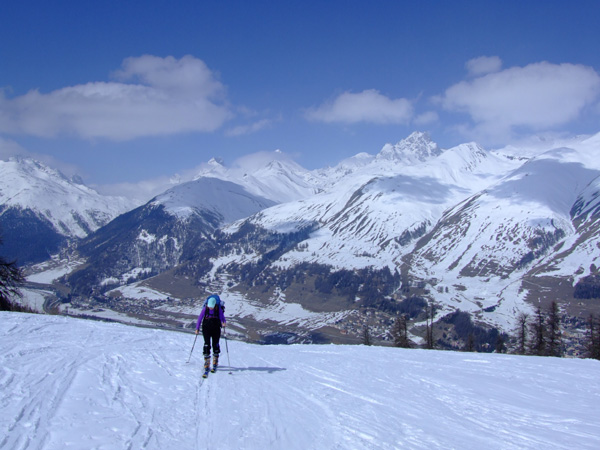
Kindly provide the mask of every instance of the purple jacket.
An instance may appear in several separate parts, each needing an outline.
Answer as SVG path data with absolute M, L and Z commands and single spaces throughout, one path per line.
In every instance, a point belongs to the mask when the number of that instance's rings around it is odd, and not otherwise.
M 215 311 L 217 308 L 219 312 L 218 317 L 221 323 L 226 323 L 226 319 L 224 315 L 223 309 L 221 307 L 212 309 L 212 310 L 205 306 L 204 306 L 198 318 L 196 330 L 200 330 L 200 327 L 204 318 L 218 318 Z

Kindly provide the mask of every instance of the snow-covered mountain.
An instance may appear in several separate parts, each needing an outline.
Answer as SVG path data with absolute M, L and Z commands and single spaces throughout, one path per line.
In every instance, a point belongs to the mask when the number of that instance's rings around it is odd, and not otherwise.
M 318 229 L 304 242 L 302 247 L 285 254 L 286 264 L 302 262 L 316 262 L 328 264 L 338 268 L 381 267 L 388 266 L 393 267 L 398 259 L 412 250 L 417 239 L 431 229 L 445 211 L 504 175 L 512 167 L 518 167 L 514 162 L 488 153 L 475 144 L 465 144 L 414 162 L 412 158 L 396 160 L 395 166 L 389 159 L 382 165 L 379 155 L 368 164 L 354 167 L 352 175 L 340 179 L 331 187 L 320 194 L 295 202 L 290 202 L 270 208 L 249 219 L 254 224 L 265 229 L 280 232 L 295 231 L 310 224 L 318 224 Z M 419 139 L 420 148 L 429 148 Z M 395 147 L 406 149 L 405 142 Z M 241 224 L 237 223 L 229 228 L 233 229 Z
M 562 148 L 519 154 L 517 148 L 488 151 L 473 142 L 442 150 L 424 133 L 415 133 L 395 145 L 386 145 L 377 155 L 359 154 L 333 167 L 310 171 L 292 165 L 279 153 L 270 162 L 254 157 L 232 170 L 215 160 L 189 185 L 183 184 L 101 229 L 79 247 L 89 264 L 66 279 L 80 293 L 88 291 L 140 301 L 133 286 L 122 286 L 137 279 L 140 290 L 155 289 L 172 298 L 178 295 L 172 286 L 189 285 L 185 295 L 202 296 L 214 290 L 236 300 L 234 321 L 246 330 L 248 339 L 261 341 L 285 325 L 283 340 L 319 342 L 357 340 L 365 325 L 379 323 L 378 339 L 389 339 L 389 320 L 402 313 L 409 315 L 411 339 L 420 344 L 425 331 L 427 302 L 436 304 L 437 339 L 448 346 L 462 346 L 465 338 L 446 326 L 457 310 L 470 313 L 477 326 L 496 327 L 502 332 L 513 332 L 519 313 L 532 313 L 534 306 L 542 306 L 559 299 L 570 337 L 580 335 L 588 315 L 600 309 L 588 292 L 595 292 L 600 262 L 597 248 L 600 237 L 600 162 L 600 134 Z M 189 304 L 160 305 L 161 314 L 184 314 Z M 323 320 L 294 320 L 292 310 L 304 318 L 307 311 Z M 497 333 L 486 336 L 488 349 Z M 231 196 L 223 200 L 213 189 Z M 264 195 L 262 200 L 251 197 L 260 191 Z M 374 318 L 359 312 L 376 311 Z M 264 198 L 280 202 L 272 206 Z M 209 183 L 223 183 L 217 188 Z
M 209 177 L 204 177 L 174 187 L 151 200 L 148 205 L 152 207 L 163 206 L 166 212 L 181 219 L 187 218 L 193 214 L 208 214 L 216 217 L 219 224 L 229 223 L 250 216 L 258 211 L 274 205 L 274 201 L 249 193 L 244 187 L 231 182 Z
M 386 144 L 376 157 L 377 160 L 394 162 L 399 161 L 406 164 L 413 165 L 420 162 L 425 162 L 439 155 L 443 152 L 431 139 L 427 133 L 419 132 L 415 132 L 405 139 L 394 145 Z
M 77 293 L 97 289 L 101 290 L 106 286 L 125 284 L 139 278 L 146 278 L 174 267 L 182 261 L 190 259 L 191 252 L 206 242 L 211 243 L 211 234 L 222 225 L 251 215 L 274 204 L 274 202 L 251 194 L 242 187 L 233 183 L 215 178 L 206 177 L 178 185 L 151 200 L 146 204 L 120 216 L 79 243 L 77 247 L 80 256 L 86 257 L 87 265 L 71 275 L 70 281 Z
M 600 447 L 600 427 L 598 420 L 599 364 L 596 360 L 545 358 L 509 355 L 448 352 L 377 347 L 324 345 L 260 346 L 229 339 L 221 344 L 220 369 L 205 380 L 200 377 L 202 366 L 201 349 L 197 344 L 192 354 L 193 335 L 53 316 L 0 312 L 0 405 L 0 449 L 42 448 L 49 450 L 69 448 L 196 449 L 398 449 L 595 449 Z
M 0 161 L 0 229 L 4 238 L 3 254 L 11 258 L 17 258 L 20 263 L 36 262 L 47 258 L 61 246 L 67 239 L 82 238 L 106 224 L 112 219 L 134 207 L 134 203 L 122 197 L 109 197 L 101 195 L 83 184 L 79 178 L 69 179 L 60 172 L 30 158 L 12 158 L 7 161 Z
M 457 308 L 479 315 L 489 312 L 488 319 L 500 325 L 513 325 L 518 311 L 531 313 L 532 309 L 525 301 L 532 285 L 539 284 L 530 277 L 564 276 L 571 288 L 570 299 L 578 279 L 593 273 L 600 262 L 600 255 L 592 248 L 598 240 L 597 216 L 598 210 L 594 208 L 594 200 L 599 194 L 598 185 L 600 166 L 590 158 L 587 150 L 561 148 L 538 155 L 511 172 L 500 181 L 477 193 L 448 210 L 405 262 L 414 276 L 428 283 L 440 292 L 438 296 L 448 311 Z M 537 302 L 541 299 L 556 300 L 551 294 L 541 298 L 534 296 Z
M 223 228 L 232 238 L 256 244 L 240 246 L 211 259 L 213 268 L 209 273 L 197 273 L 206 284 L 218 284 L 219 274 L 253 274 L 251 283 L 243 282 L 252 297 L 257 283 L 271 285 L 275 296 L 284 288 L 288 302 L 292 293 L 306 291 L 323 298 L 349 293 L 364 306 L 382 305 L 375 297 L 398 299 L 416 294 L 438 304 L 438 320 L 458 309 L 471 313 L 477 320 L 510 332 L 515 329 L 518 313 L 533 313 L 533 302 L 555 300 L 547 293 L 556 292 L 551 283 L 560 284 L 562 280 L 546 281 L 544 296 L 528 287 L 532 277 L 562 276 L 571 288 L 563 293 L 566 315 L 578 280 L 594 274 L 600 262 L 594 243 L 598 241 L 597 209 L 599 166 L 593 155 L 600 151 L 596 136 L 570 148 L 558 148 L 527 159 L 504 152 L 490 152 L 471 142 L 442 152 L 422 134 L 417 134 L 394 146 L 386 146 L 377 156 L 360 155 L 336 168 L 326 169 L 336 181 L 316 195 L 273 207 Z M 318 304 L 302 296 L 297 299 L 303 305 L 320 310 Z M 585 308 L 577 314 L 581 321 L 591 311 Z M 312 277 L 307 264 L 321 267 Z M 407 142 L 417 142 L 413 158 Z M 393 302 L 385 307 L 397 312 L 399 306 Z M 338 275 L 353 270 L 355 278 Z M 275 252 L 273 242 L 279 243 Z
M 239 159 L 233 167 L 226 167 L 220 159 L 212 158 L 195 176 L 196 180 L 203 178 L 217 178 L 243 186 L 245 190 L 257 196 L 272 200 L 277 203 L 292 201 L 312 195 L 320 190 L 320 185 L 322 181 L 311 172 L 305 169 L 278 150 L 274 152 L 261 152 Z

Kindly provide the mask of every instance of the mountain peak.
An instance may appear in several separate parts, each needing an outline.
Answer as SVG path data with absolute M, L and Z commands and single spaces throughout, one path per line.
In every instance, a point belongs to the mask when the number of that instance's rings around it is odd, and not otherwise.
M 208 163 L 209 165 L 214 166 L 224 166 L 224 162 L 222 158 L 214 157 L 208 161 Z
M 43 217 L 51 223 L 61 235 L 81 237 L 102 225 L 118 215 L 130 209 L 133 205 L 123 198 L 103 196 L 94 190 L 86 186 L 80 176 L 68 178 L 58 170 L 50 167 L 32 158 L 15 157 L 7 161 L 0 161 L 0 178 L 4 182 L 0 192 L 0 204 L 5 208 L 15 208 L 19 210 L 30 210 Z
M 73 184 L 86 186 L 84 181 L 80 175 L 75 174 L 75 175 L 72 176 L 70 180 Z
M 381 160 L 396 161 L 400 161 L 412 164 L 426 161 L 441 154 L 444 151 L 438 147 L 436 143 L 432 141 L 428 133 L 416 131 L 406 138 L 394 145 L 386 144 L 375 159 Z

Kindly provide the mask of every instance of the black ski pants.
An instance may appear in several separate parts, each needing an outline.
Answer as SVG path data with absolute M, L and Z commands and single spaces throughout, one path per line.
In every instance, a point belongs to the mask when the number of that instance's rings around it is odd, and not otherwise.
M 210 356 L 211 352 L 211 347 L 212 345 L 213 355 L 219 355 L 220 351 L 219 341 L 221 334 L 221 324 L 219 319 L 204 319 L 202 325 L 202 331 L 204 342 L 203 353 L 205 357 Z

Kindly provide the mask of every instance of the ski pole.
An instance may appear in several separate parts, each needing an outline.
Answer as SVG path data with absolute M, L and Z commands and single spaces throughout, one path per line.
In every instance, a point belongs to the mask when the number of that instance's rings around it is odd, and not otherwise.
M 226 345 L 226 349 L 228 358 L 228 365 L 231 367 L 229 355 L 228 348 L 228 343 L 226 335 L 226 332 L 224 332 L 224 336 Z
M 198 336 L 198 334 L 196 334 L 192 348 L 190 352 L 190 354 L 187 362 L 185 363 L 189 363 L 189 362 L 191 358 L 192 353 L 195 346 L 196 341 Z

